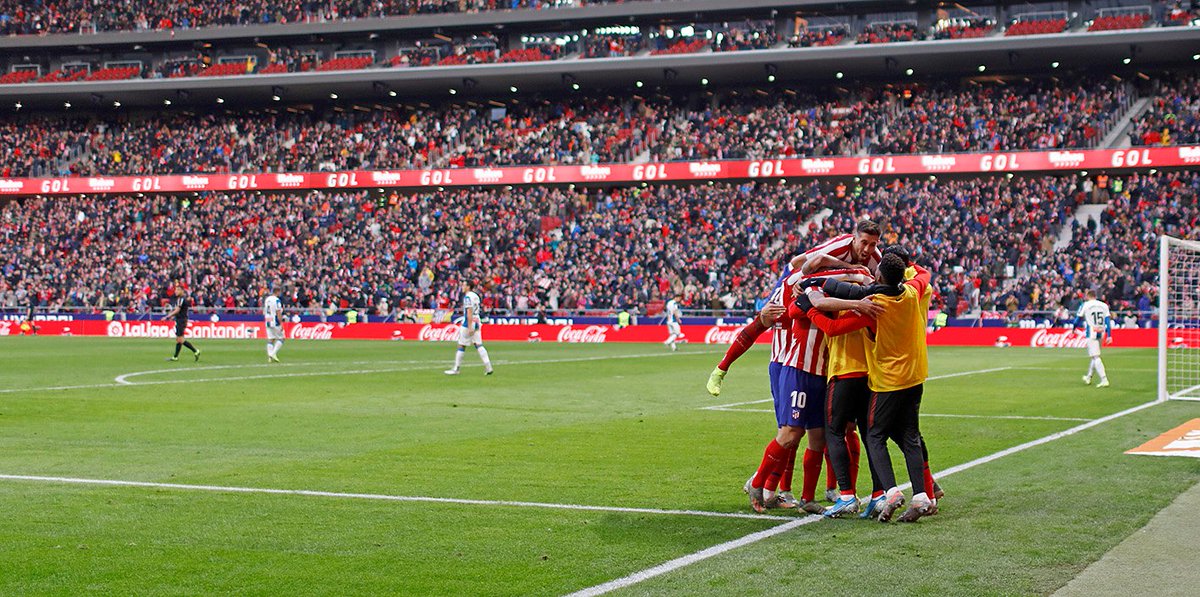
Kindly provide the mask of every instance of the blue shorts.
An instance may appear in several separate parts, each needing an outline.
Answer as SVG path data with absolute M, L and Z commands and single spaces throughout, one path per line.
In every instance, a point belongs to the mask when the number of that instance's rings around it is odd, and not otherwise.
M 825 408 L 827 381 L 825 377 L 816 375 L 791 367 L 771 362 L 770 369 L 771 384 L 777 422 L 778 426 L 788 426 L 806 429 L 823 428 L 825 424 Z

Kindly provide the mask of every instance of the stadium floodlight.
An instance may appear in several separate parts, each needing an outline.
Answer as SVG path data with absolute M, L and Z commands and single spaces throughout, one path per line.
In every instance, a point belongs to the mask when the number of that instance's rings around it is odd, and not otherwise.
M 217 98 L 216 99 L 216 103 L 221 104 L 222 104 L 226 101 L 223 98 L 219 97 Z
M 577 83 L 573 83 L 572 85 L 572 89 L 574 90 L 578 90 L 580 89 L 580 85 Z
M 73 106 L 72 105 L 71 102 L 67 101 L 65 102 L 64 103 L 64 108 L 69 109 Z
M 165 99 L 164 98 L 163 103 L 165 106 L 168 106 L 172 105 L 172 101 L 169 99 Z
M 335 100 L 337 100 L 339 97 L 337 93 L 330 93 L 329 95 L 330 99 Z
M 709 83 L 709 79 L 707 78 L 702 78 L 701 81 L 700 80 L 702 86 L 707 86 Z
M 914 74 L 914 69 L 910 68 L 909 68 L 905 70 L 906 75 L 911 76 Z
M 1200 54 L 1194 54 L 1191 58 L 1195 61 L 1200 61 Z
M 835 78 L 840 80 L 841 79 L 844 77 L 844 73 L 840 71 L 839 71 L 835 74 Z
M 15 109 L 18 110 L 22 109 L 23 108 L 23 104 L 19 101 L 15 103 Z
M 1051 66 L 1054 70 L 1055 69 L 1059 68 L 1060 64 L 1060 62 L 1059 61 L 1055 61 L 1051 63 Z
M 120 101 L 114 101 L 113 104 L 114 108 L 118 108 L 122 105 Z
M 275 101 L 281 101 L 281 96 L 277 95 L 272 95 L 272 100 Z
M 1200 242 L 1179 239 L 1164 235 L 1160 239 L 1159 272 L 1158 365 L 1158 400 L 1200 400 L 1200 328 L 1196 325 L 1200 315 L 1200 304 L 1196 299 L 1196 290 L 1200 285 Z
M 457 90 L 453 88 L 452 87 L 449 91 L 450 95 L 455 95 L 457 94 Z
M 515 93 L 519 90 L 518 89 L 516 86 L 510 86 L 510 92 Z
M 774 82 L 776 79 L 776 75 L 778 71 L 778 67 L 774 64 L 768 63 L 764 67 L 767 74 L 767 80 L 770 82 Z
M 394 90 L 390 90 L 389 89 L 388 94 L 391 97 L 395 97 L 398 95 L 396 91 Z
M 768 78 L 768 82 L 775 82 L 776 78 L 776 76 L 772 74 L 773 75 L 768 75 L 767 80 Z
M 978 71 L 981 72 L 981 73 L 986 71 L 986 65 L 979 65 L 978 67 Z
M 644 85 L 645 84 L 641 81 L 639 80 L 635 82 L 635 86 L 638 88 L 642 88 Z

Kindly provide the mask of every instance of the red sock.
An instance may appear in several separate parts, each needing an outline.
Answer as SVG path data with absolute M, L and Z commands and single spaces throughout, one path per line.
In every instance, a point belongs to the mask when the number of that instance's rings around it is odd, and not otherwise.
M 829 455 L 828 448 L 823 453 L 826 466 L 826 490 L 835 489 L 837 485 L 836 475 Z
M 849 453 L 850 467 L 850 477 L 851 485 L 856 495 L 856 488 L 859 470 L 859 466 L 861 454 L 861 446 L 857 433 L 850 431 L 845 435 L 847 448 Z
M 752 347 L 757 339 L 767 328 L 762 325 L 757 315 L 753 321 L 748 324 L 741 329 L 718 366 L 722 371 L 728 371 L 729 367 L 748 350 Z
M 797 452 L 796 448 L 789 451 L 789 456 L 786 465 L 782 472 L 779 482 L 778 487 L 780 491 L 791 491 L 795 460 L 796 460 Z
M 812 450 L 806 448 L 803 457 L 802 501 L 814 501 L 816 485 L 820 476 L 823 461 L 822 452 Z
M 934 499 L 934 480 L 932 476 L 930 467 L 928 462 L 924 462 L 924 476 L 925 492 L 930 499 Z
M 762 461 L 751 483 L 752 487 L 760 488 L 764 487 L 769 477 L 777 468 L 782 469 L 783 465 L 786 464 L 787 450 L 774 439 L 766 446 Z

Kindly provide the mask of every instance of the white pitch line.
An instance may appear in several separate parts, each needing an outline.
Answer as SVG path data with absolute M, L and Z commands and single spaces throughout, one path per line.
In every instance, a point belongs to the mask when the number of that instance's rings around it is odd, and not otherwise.
M 1082 418 L 1043 416 L 997 415 L 959 414 L 927 413 L 922 412 L 919 417 L 950 418 L 993 419 L 1008 420 L 1033 420 L 1056 421 L 1079 422 L 1088 422 L 1094 419 Z M 751 413 L 773 413 L 776 411 L 769 409 L 716 408 L 709 408 L 709 410 L 728 412 Z
M 626 513 L 762 520 L 778 522 L 788 519 L 778 516 L 749 513 L 605 506 L 501 500 L 482 500 L 421 496 L 407 496 L 397 495 L 247 487 L 182 484 L 103 479 L 26 475 L 0 474 L 0 480 L 145 488 L 228 493 L 281 495 L 401 502 L 416 502 L 496 507 L 494 506 Z
M 198 367 L 136 372 L 120 375 L 111 383 L 24 388 L 14 388 L 0 389 L 0 393 L 7 393 L 106 388 L 206 382 L 240 381 L 258 379 L 297 377 L 328 376 L 432 370 L 442 368 L 445 364 L 432 361 L 403 361 L 407 362 L 426 362 L 431 364 L 421 367 L 385 368 L 328 371 L 324 372 L 306 372 L 188 379 L 133 382 L 127 381 L 130 376 L 170 371 L 175 372 L 200 371 L 222 368 L 259 367 L 259 365 Z M 618 359 L 671 357 L 692 354 L 711 354 L 716 351 L 684 352 L 663 352 L 621 355 L 614 355 L 519 361 L 495 361 L 495 364 L 508 366 L 515 365 L 547 364 L 594 361 Z M 295 363 L 294 365 L 306 365 L 309 363 Z
M 630 586 L 690 565 L 737 548 L 746 546 L 782 533 L 797 527 L 822 519 L 822 517 L 812 516 L 711 547 L 620 578 L 571 593 L 566 597 L 593 597 Z M 1158 404 L 1158 401 L 1152 401 L 1089 422 L 958 465 L 933 473 L 935 478 L 946 477 L 1018 452 L 1053 441 Z M 902 490 L 911 488 L 911 483 L 899 486 Z

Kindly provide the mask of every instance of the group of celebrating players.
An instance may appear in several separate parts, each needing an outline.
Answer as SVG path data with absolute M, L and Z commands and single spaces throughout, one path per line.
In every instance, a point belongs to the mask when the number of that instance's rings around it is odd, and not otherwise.
M 937 500 L 943 494 L 929 471 L 928 454 L 919 426 L 919 409 L 928 366 L 925 329 L 932 292 L 929 272 L 911 261 L 905 249 L 895 245 L 879 251 L 880 228 L 873 221 L 859 220 L 853 233 L 838 236 L 792 259 L 757 318 L 743 328 L 707 382 L 709 393 L 717 396 L 730 365 L 747 351 L 764 331 L 773 331 L 769 375 L 778 431 L 766 447 L 759 467 L 744 486 L 752 508 L 759 513 L 772 508 L 791 508 L 832 518 L 854 516 L 888 522 L 905 502 L 904 493 L 897 485 L 887 442 L 890 438 L 902 451 L 914 493 L 910 505 L 897 519 L 910 523 L 937 512 Z M 872 487 L 871 495 L 860 504 L 856 487 L 860 454 L 859 435 L 865 440 Z M 838 487 L 825 493 L 833 505 L 826 508 L 815 501 L 816 484 L 826 462 Z M 808 436 L 802 459 L 802 491 L 799 501 L 792 495 L 792 478 L 801 440 Z

